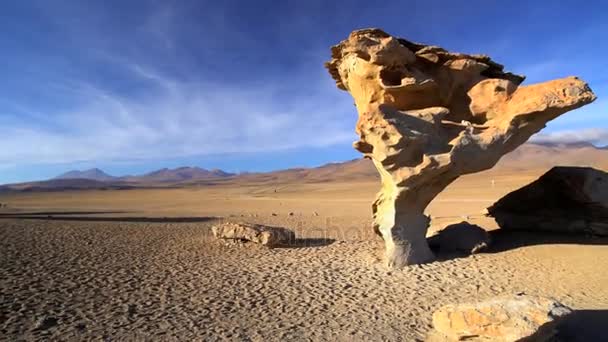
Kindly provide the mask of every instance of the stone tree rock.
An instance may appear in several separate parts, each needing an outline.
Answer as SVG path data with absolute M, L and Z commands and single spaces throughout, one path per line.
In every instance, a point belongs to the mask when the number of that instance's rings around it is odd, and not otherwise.
M 571 309 L 551 299 L 524 295 L 517 295 L 513 297 L 498 298 L 479 303 L 447 305 L 434 312 L 432 319 L 434 330 L 427 338 L 427 342 L 454 341 L 532 341 L 548 341 L 557 333 L 556 328 L 562 320 L 572 313 Z
M 495 165 L 502 156 L 525 142 L 530 136 L 543 128 L 547 122 L 568 111 L 592 102 L 596 97 L 586 83 L 575 77 L 570 77 L 527 86 L 519 86 L 525 77 L 503 71 L 503 66 L 484 55 L 470 55 L 449 52 L 437 46 L 428 46 L 393 37 L 379 29 L 365 29 L 352 32 L 348 38 L 332 48 L 332 59 L 325 64 L 339 88 L 347 91 L 353 96 L 359 115 L 356 130 L 361 139 L 353 144 L 356 149 L 372 160 L 381 177 L 382 186 L 372 206 L 374 229 L 385 241 L 387 264 L 391 267 L 428 262 L 434 258 L 425 238 L 430 219 L 423 212 L 431 200 L 460 175 L 482 171 Z
M 544 231 L 558 233 L 570 233 L 588 235 L 608 236 L 608 173 L 588 167 L 555 167 L 533 182 L 506 195 L 487 209 L 488 215 L 493 216 L 502 229 L 515 230 Z

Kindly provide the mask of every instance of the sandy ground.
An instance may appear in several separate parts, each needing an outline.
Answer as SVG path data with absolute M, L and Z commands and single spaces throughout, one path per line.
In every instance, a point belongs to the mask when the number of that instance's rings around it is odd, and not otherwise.
M 47 212 L 36 219 L 2 218 L 0 222 L 0 340 L 17 340 L 329 340 L 356 341 L 381 340 L 422 341 L 430 329 L 431 312 L 446 303 L 473 301 L 522 292 L 553 297 L 577 310 L 579 319 L 570 323 L 580 340 L 602 322 L 608 321 L 608 240 L 585 237 L 552 236 L 523 233 L 506 235 L 495 231 L 495 242 L 490 252 L 464 257 L 440 254 L 438 262 L 389 272 L 381 262 L 382 242 L 369 230 L 369 205 L 378 185 L 370 183 L 228 185 L 214 188 L 77 192 L 3 195 L 0 201 L 10 205 L 3 213 Z M 508 192 L 535 179 L 543 171 L 513 174 L 491 174 L 462 178 L 432 203 L 429 209 L 434 229 L 465 219 L 494 230 L 494 222 L 478 215 L 479 211 Z M 295 230 L 300 240 L 291 247 L 270 249 L 249 244 L 228 244 L 213 239 L 209 230 L 220 218 L 278 225 Z M 107 213 L 82 214 L 88 211 Z

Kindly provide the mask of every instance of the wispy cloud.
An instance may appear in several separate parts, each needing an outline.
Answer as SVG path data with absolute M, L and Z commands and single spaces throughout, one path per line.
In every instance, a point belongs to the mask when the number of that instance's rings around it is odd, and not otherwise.
M 311 74 L 309 69 L 296 64 L 289 75 L 264 75 L 262 70 L 254 70 L 261 78 L 258 83 L 250 80 L 241 83 L 208 78 L 195 64 L 179 69 L 179 64 L 192 61 L 175 57 L 176 38 L 175 27 L 176 13 L 174 8 L 166 4 L 153 9 L 132 36 L 116 37 L 109 46 L 94 28 L 70 35 L 87 46 L 89 60 L 84 72 L 74 77 L 74 73 L 48 73 L 30 87 L 38 87 L 45 97 L 60 100 L 61 107 L 33 98 L 23 99 L 0 98 L 0 164 L 7 165 L 130 160 L 160 159 L 224 153 L 269 152 L 294 148 L 330 146 L 336 144 L 347 144 L 354 139 L 353 126 L 356 119 L 356 112 L 348 95 L 337 90 L 319 62 L 317 72 Z M 222 36 L 201 37 L 195 44 L 205 46 L 205 39 L 211 39 L 213 43 L 240 34 L 225 27 Z M 155 42 L 165 50 L 154 54 L 147 48 Z M 91 77 L 88 67 L 102 68 Z M 143 36 L 147 45 L 139 46 L 136 41 Z M 116 46 L 126 48 L 117 52 Z M 203 54 L 213 53 L 202 49 Z
M 146 95 L 134 97 L 113 93 L 94 84 L 83 82 L 72 88 L 72 95 L 81 104 L 69 111 L 47 113 L 53 119 L 54 127 L 33 125 L 27 120 L 17 120 L 0 128 L 0 163 L 41 162 L 55 163 L 62 162 L 66 163 L 85 160 L 146 159 L 238 152 L 264 152 L 311 146 L 315 147 L 347 142 L 353 139 L 352 123 L 356 114 L 351 102 L 336 90 L 327 91 L 329 80 L 312 80 L 305 84 L 308 89 L 307 93 L 284 95 L 280 86 L 273 85 L 244 89 L 238 85 L 200 82 L 193 83 L 178 81 L 136 63 L 125 66 L 149 88 Z
M 600 145 L 603 144 L 608 144 L 608 129 L 604 128 L 592 128 L 588 129 L 571 130 L 537 134 L 530 139 L 534 142 L 551 143 L 568 143 L 587 142 Z

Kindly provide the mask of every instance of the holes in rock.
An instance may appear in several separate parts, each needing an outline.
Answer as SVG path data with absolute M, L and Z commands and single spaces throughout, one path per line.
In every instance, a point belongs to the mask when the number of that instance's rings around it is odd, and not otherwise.
M 369 62 L 371 60 L 371 56 L 367 53 L 362 51 L 358 51 L 357 53 L 357 57 Z
M 380 77 L 384 85 L 389 86 L 397 86 L 401 85 L 402 79 L 404 75 L 404 71 L 399 70 L 395 70 L 385 69 L 380 72 Z

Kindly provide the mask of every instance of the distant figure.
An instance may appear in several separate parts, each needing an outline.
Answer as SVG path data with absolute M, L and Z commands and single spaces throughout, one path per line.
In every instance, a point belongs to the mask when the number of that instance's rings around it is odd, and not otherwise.
M 496 187 L 495 186 L 495 181 L 493 178 L 491 181 L 492 188 Z

